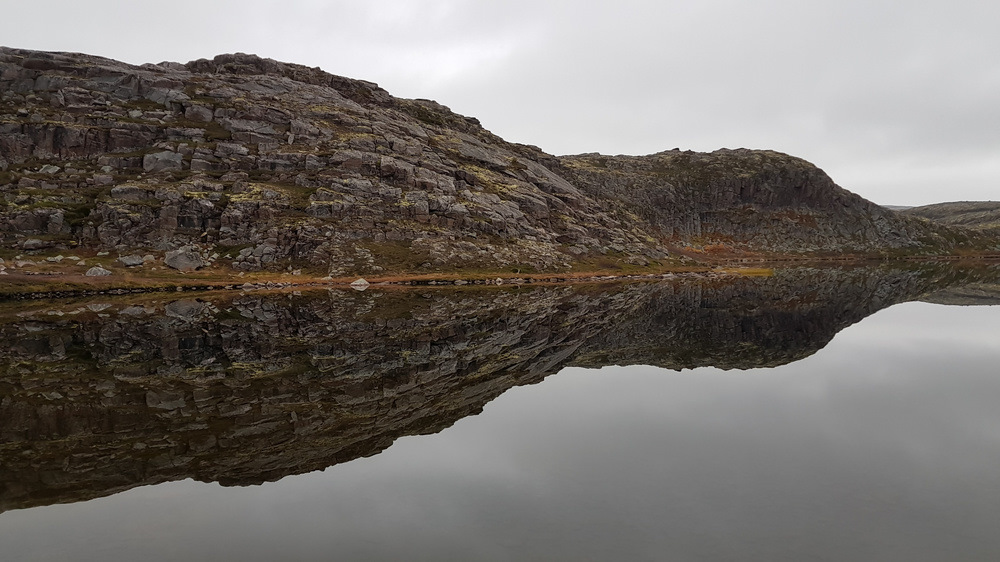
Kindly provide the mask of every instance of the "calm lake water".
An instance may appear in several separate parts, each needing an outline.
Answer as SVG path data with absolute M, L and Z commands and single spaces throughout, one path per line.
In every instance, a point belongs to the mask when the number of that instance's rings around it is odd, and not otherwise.
M 628 288 L 537 288 L 455 294 L 338 293 L 303 303 L 284 295 L 266 302 L 168 301 L 38 309 L 3 334 L 16 350 L 5 355 L 0 456 L 0 545 L 8 560 L 997 560 L 1000 550 L 1000 307 L 908 303 L 990 301 L 977 286 L 931 295 L 954 276 L 888 272 L 810 272 L 747 280 L 692 279 Z M 320 317 L 336 330 L 314 331 Z M 254 337 L 240 330 L 272 325 Z M 307 369 L 287 360 L 307 356 Z

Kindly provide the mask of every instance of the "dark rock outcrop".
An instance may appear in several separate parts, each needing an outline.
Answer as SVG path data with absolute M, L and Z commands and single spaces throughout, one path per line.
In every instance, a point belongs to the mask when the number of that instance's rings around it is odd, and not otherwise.
M 592 154 L 562 157 L 560 172 L 593 198 L 610 199 L 640 215 L 660 237 L 682 241 L 699 240 L 704 246 L 713 244 L 753 250 L 788 252 L 848 252 L 869 253 L 884 250 L 947 250 L 968 241 L 967 236 L 898 215 L 838 186 L 822 170 L 804 160 L 771 150 L 723 149 L 709 153 L 674 150 L 647 156 L 606 156 Z
M 228 248 L 232 266 L 241 270 L 283 267 L 293 261 L 328 268 L 331 273 L 470 266 L 500 268 L 516 265 L 541 269 L 566 268 L 576 255 L 605 253 L 613 240 L 630 254 L 655 259 L 666 254 L 639 226 L 612 215 L 546 166 L 553 159 L 536 148 L 508 143 L 484 130 L 475 119 L 459 116 L 433 101 L 396 99 L 372 83 L 334 76 L 318 70 L 240 54 L 189 63 L 133 66 L 93 56 L 1 49 L 0 54 L 0 238 L 5 244 L 43 233 L 51 241 L 127 251 L 142 248 L 164 251 L 191 244 Z
M 768 151 L 720 151 L 709 154 L 671 152 L 645 157 L 553 157 L 535 147 L 508 143 L 482 128 L 476 119 L 457 115 L 435 101 L 396 99 L 373 83 L 336 76 L 317 69 L 237 53 L 194 62 L 134 66 L 94 56 L 0 48 L 0 246 L 33 251 L 77 245 L 122 253 L 163 252 L 194 244 L 239 271 L 305 265 L 337 275 L 467 268 L 557 270 L 587 257 L 640 264 L 662 259 L 670 247 L 719 242 L 754 251 L 808 252 L 897 250 L 941 252 L 964 241 L 949 230 L 894 215 L 837 187 L 823 172 L 800 160 Z

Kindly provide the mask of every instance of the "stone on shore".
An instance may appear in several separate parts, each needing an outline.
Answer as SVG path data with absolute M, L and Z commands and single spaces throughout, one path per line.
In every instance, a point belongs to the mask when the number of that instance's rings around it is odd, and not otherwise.
M 128 256 L 123 256 L 118 258 L 118 261 L 123 265 L 127 267 L 135 267 L 143 265 L 145 263 L 143 257 L 138 255 L 130 255 Z
M 192 246 L 186 246 L 181 248 L 167 252 L 164 259 L 164 263 L 169 267 L 182 271 L 191 271 L 199 269 L 206 265 L 200 254 Z

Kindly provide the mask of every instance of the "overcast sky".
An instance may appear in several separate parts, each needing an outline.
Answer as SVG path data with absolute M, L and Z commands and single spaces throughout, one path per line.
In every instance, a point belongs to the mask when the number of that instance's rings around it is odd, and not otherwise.
M 841 185 L 879 203 L 916 205 L 949 200 L 1000 200 L 1000 3 L 983 0 L 812 0 L 597 0 L 579 1 L 375 0 L 348 2 L 309 0 L 173 1 L 38 0 L 6 3 L 0 23 L 0 44 L 11 47 L 84 52 L 135 63 L 190 60 L 238 51 L 322 68 L 332 73 L 375 81 L 398 97 L 434 99 L 460 113 L 478 117 L 486 128 L 509 140 L 536 145 L 551 153 L 646 154 L 674 148 L 708 151 L 723 147 L 769 148 L 802 157 L 825 169 Z

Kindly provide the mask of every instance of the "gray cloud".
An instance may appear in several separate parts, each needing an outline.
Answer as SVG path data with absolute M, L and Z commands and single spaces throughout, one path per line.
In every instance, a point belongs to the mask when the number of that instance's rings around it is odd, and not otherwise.
M 510 140 L 535 144 L 550 152 L 648 153 L 676 147 L 704 150 L 727 147 L 771 148 L 803 157 L 824 168 L 842 185 L 880 203 L 918 204 L 955 199 L 995 199 L 1000 177 L 1000 64 L 1000 37 L 989 27 L 1000 18 L 1000 5 L 969 1 L 827 1 L 806 3 L 775 0 L 749 3 L 726 0 L 652 2 L 648 0 L 579 2 L 406 0 L 359 3 L 306 1 L 174 2 L 169 9 L 153 3 L 39 2 L 8 7 L 0 30 L 5 44 L 18 47 L 91 52 L 136 63 L 209 57 L 222 52 L 245 51 L 379 82 L 396 96 L 434 98 L 460 112 L 479 117 L 488 128 Z

